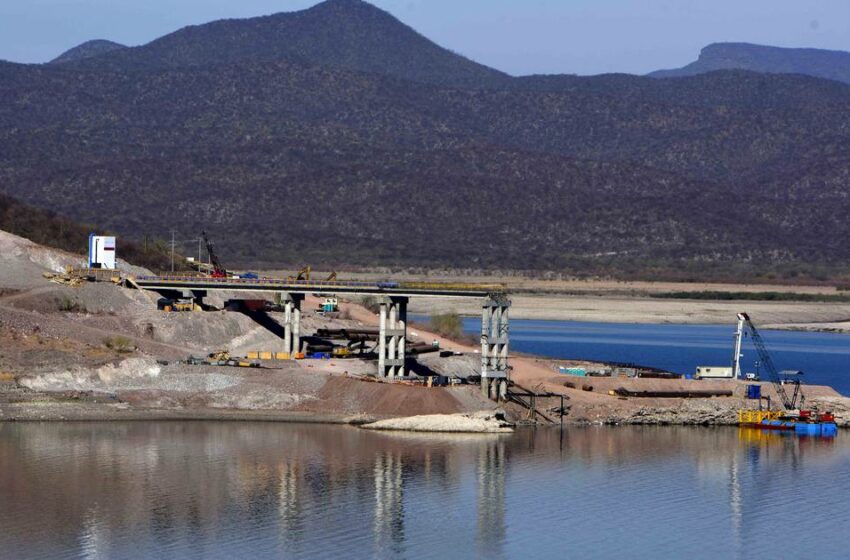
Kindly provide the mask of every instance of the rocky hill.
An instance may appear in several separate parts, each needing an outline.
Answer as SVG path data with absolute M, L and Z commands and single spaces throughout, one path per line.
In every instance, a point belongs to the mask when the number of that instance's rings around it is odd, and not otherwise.
M 72 48 L 50 61 L 50 64 L 59 64 L 77 61 L 89 58 L 127 48 L 127 47 L 118 43 L 106 40 L 91 40 Z
M 305 11 L 244 20 L 224 21 L 181 30 L 149 44 L 60 65 L 0 64 L 0 190 L 36 204 L 137 237 L 162 236 L 173 227 L 186 239 L 208 228 L 230 262 L 247 264 L 420 265 L 685 275 L 770 273 L 779 270 L 802 274 L 842 266 L 850 250 L 838 241 L 850 233 L 845 153 L 850 141 L 850 85 L 805 76 L 722 71 L 676 80 L 623 75 L 508 77 L 437 47 L 382 11 L 356 0 L 331 0 Z
M 678 69 L 662 70 L 649 74 L 654 77 L 673 77 L 690 76 L 720 70 L 738 69 L 766 73 L 800 74 L 850 83 L 850 52 L 807 48 L 786 48 L 745 43 L 717 43 L 706 46 L 701 52 L 698 60 Z
M 134 68 L 210 67 L 223 65 L 264 63 L 285 60 L 297 61 L 305 64 L 346 69 L 397 77 L 407 80 L 453 86 L 476 87 L 506 83 L 508 78 L 505 74 L 474 62 L 437 45 L 385 12 L 361 0 L 326 0 L 309 9 L 241 20 L 222 20 L 181 29 L 143 46 L 124 50 L 107 59 L 99 59 L 88 64 L 105 64 L 118 71 Z

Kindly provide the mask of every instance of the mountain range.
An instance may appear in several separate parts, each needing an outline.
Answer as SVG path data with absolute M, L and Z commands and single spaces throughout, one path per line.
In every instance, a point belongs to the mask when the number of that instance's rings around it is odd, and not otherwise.
M 390 15 L 361 0 L 329 0 L 306 10 L 244 20 L 225 20 L 183 29 L 142 46 L 88 50 L 47 65 L 0 64 L 0 190 L 21 200 L 136 237 L 164 235 L 173 228 L 187 239 L 206 227 L 230 262 L 257 265 L 323 264 L 562 270 L 570 273 L 689 277 L 781 275 L 811 277 L 842 271 L 850 250 L 842 241 L 850 231 L 846 217 L 850 204 L 850 85 L 807 75 L 725 70 L 677 78 L 607 75 L 588 77 L 565 75 L 512 77 L 439 47 Z
M 123 49 L 127 47 L 118 43 L 107 40 L 90 40 L 68 50 L 49 62 L 49 64 L 58 64 L 76 61 Z
M 717 43 L 706 46 L 701 52 L 697 60 L 679 69 L 661 70 L 649 74 L 655 77 L 674 77 L 691 76 L 719 70 L 739 69 L 765 73 L 800 74 L 850 83 L 850 52 L 807 48 L 785 48 L 744 43 Z

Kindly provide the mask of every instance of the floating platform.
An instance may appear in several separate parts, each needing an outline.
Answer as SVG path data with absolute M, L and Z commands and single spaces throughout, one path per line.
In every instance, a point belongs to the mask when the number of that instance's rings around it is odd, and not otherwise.
M 792 432 L 802 436 L 813 436 L 832 437 L 836 435 L 838 430 L 833 415 L 829 413 L 815 414 L 810 411 L 802 411 L 797 415 L 792 415 L 779 411 L 742 410 L 738 412 L 739 420 L 739 426 L 753 429 Z

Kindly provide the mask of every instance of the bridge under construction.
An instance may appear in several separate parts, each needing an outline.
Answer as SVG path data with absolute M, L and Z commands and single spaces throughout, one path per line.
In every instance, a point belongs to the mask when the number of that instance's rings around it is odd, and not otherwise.
M 455 283 L 405 282 L 366 282 L 338 280 L 318 281 L 292 279 L 186 276 L 140 276 L 127 279 L 128 283 L 140 289 L 157 292 L 165 297 L 190 298 L 199 303 L 210 291 L 233 292 L 269 293 L 279 294 L 284 313 L 283 330 L 283 353 L 293 357 L 302 350 L 301 305 L 306 295 L 331 296 L 344 295 L 375 296 L 379 305 L 379 317 L 377 375 L 388 380 L 405 378 L 408 374 L 406 347 L 408 301 L 414 297 L 476 299 L 481 301 L 482 313 L 480 340 L 480 370 L 482 390 L 494 397 L 506 394 L 508 381 L 509 315 L 510 300 L 503 286 Z

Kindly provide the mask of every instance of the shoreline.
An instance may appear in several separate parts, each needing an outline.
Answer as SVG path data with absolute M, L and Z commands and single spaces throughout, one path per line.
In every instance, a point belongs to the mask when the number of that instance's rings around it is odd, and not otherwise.
M 778 302 L 738 300 L 734 301 L 659 299 L 644 297 L 615 297 L 603 295 L 587 296 L 545 296 L 511 293 L 510 319 L 602 323 L 643 324 L 728 325 L 735 323 L 737 313 L 744 311 L 757 318 L 764 329 L 815 332 L 850 333 L 850 304 L 806 302 Z M 470 301 L 418 300 L 410 304 L 409 313 L 417 315 L 433 315 L 453 312 L 465 317 L 480 317 L 479 303 Z
M 29 403 L 0 404 L 0 423 L 27 422 L 107 422 L 124 421 L 128 422 L 151 421 L 221 421 L 319 424 L 358 426 L 384 419 L 375 416 L 322 413 L 308 413 L 277 410 L 219 409 L 212 408 L 194 409 L 142 408 L 120 408 L 108 404 L 87 406 L 81 403 L 56 403 L 33 405 Z
M 217 363 L 198 364 L 186 356 L 214 356 L 225 350 L 236 358 L 280 348 L 280 332 L 246 315 L 223 310 L 230 294 L 210 295 L 208 312 L 170 313 L 158 310 L 151 295 L 107 283 L 59 284 L 46 281 L 44 262 L 69 263 L 72 256 L 32 244 L 23 238 L 0 234 L 0 238 L 13 249 L 0 257 L 4 270 L 13 272 L 0 296 L 0 422 L 89 421 L 252 421 L 357 425 L 385 419 L 415 416 L 465 414 L 502 409 L 515 424 L 530 420 L 559 425 L 562 404 L 565 425 L 728 425 L 737 423 L 737 409 L 747 407 L 743 386 L 733 383 L 674 381 L 627 377 L 569 380 L 559 373 L 559 365 L 591 368 L 602 364 L 579 359 L 559 360 L 512 353 L 510 376 L 518 391 L 535 393 L 536 411 L 529 415 L 530 402 L 491 402 L 479 388 L 480 348 L 474 341 L 457 342 L 436 335 L 424 324 L 408 330 L 410 344 L 438 342 L 441 352 L 418 356 L 417 374 L 465 378 L 472 383 L 443 387 L 375 380 L 375 357 L 364 360 L 345 354 L 322 359 L 261 361 L 259 368 L 222 367 Z M 695 290 L 704 286 L 692 284 L 552 281 L 506 278 L 507 288 L 514 291 L 511 318 L 628 323 L 731 324 L 739 311 L 749 311 L 761 324 L 828 329 L 828 322 L 848 322 L 850 305 L 779 301 L 713 301 L 647 297 L 650 291 Z M 307 294 L 300 322 L 305 334 L 321 329 L 377 328 L 377 314 L 358 303 L 340 298 L 339 314 L 328 316 L 319 311 L 321 298 Z M 479 317 L 481 301 L 415 298 L 408 312 L 430 314 L 453 311 Z M 850 425 L 850 400 L 827 387 L 808 386 L 824 410 L 834 410 L 841 424 Z M 699 388 L 719 391 L 723 397 L 688 398 L 676 392 Z M 267 317 L 280 325 L 284 318 L 279 310 L 270 310 Z M 575 290 L 582 294 L 552 294 L 552 288 Z M 627 398 L 615 396 L 618 389 L 640 393 Z M 472 277 L 464 280 L 491 282 L 496 279 Z M 820 293 L 837 288 L 814 287 Z M 739 290 L 741 286 L 729 285 L 724 289 Z
M 361 427 L 378 422 L 408 418 L 395 416 L 385 417 L 352 417 L 343 415 L 323 414 L 293 414 L 285 411 L 237 410 L 193 410 L 141 409 L 119 412 L 104 410 L 75 410 L 71 407 L 64 409 L 58 408 L 47 414 L 38 415 L 33 411 L 14 411 L 10 414 L 0 409 L 0 425 L 18 423 L 84 423 L 89 424 L 123 422 L 131 423 L 144 422 L 244 422 L 327 425 Z M 608 418 L 596 421 L 569 419 L 565 417 L 563 423 L 541 423 L 517 422 L 513 424 L 514 429 L 603 427 L 612 428 L 636 426 L 714 428 L 743 428 L 735 422 L 727 422 L 658 420 L 647 416 L 646 421 L 633 421 L 622 418 Z M 493 434 L 488 432 L 449 430 L 410 430 L 402 428 L 382 428 L 374 430 L 384 432 L 412 432 L 438 434 L 469 433 Z M 838 429 L 850 431 L 850 423 L 838 423 Z M 664 414 L 670 410 L 659 408 L 654 413 Z

